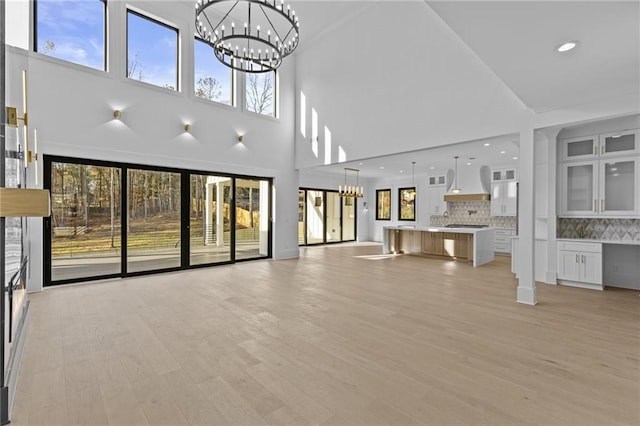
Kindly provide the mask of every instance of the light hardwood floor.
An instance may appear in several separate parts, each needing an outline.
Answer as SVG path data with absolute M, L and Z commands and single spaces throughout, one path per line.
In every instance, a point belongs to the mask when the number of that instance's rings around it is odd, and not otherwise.
M 31 317 L 11 425 L 96 424 L 231 424 L 235 425 L 376 424 L 599 425 L 640 425 L 640 291 L 612 289 L 603 292 L 539 284 L 537 307 L 516 304 L 516 283 L 505 257 L 477 269 L 466 263 L 406 256 L 384 257 L 380 245 L 352 245 L 304 248 L 298 260 L 260 261 L 185 272 L 55 288 L 31 295 Z

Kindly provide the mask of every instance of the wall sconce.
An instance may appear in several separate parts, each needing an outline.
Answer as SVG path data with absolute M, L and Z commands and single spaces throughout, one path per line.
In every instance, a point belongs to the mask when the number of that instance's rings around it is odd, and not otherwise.
M 184 131 L 188 133 L 190 132 L 191 127 L 189 123 L 188 123 L 184 125 Z
M 241 134 L 237 136 L 237 138 L 238 142 L 243 142 L 244 137 L 245 136 Z
M 18 127 L 18 121 L 23 121 L 24 147 L 24 167 L 27 168 L 31 162 L 36 162 L 35 180 L 36 186 L 38 182 L 37 169 L 37 162 L 38 158 L 37 149 L 37 130 L 34 130 L 34 147 L 35 153 L 29 149 L 28 112 L 27 74 L 27 70 L 22 70 L 23 117 L 18 116 L 17 108 L 8 106 L 6 107 L 7 121 L 8 126 L 16 128 Z
M 114 119 L 120 120 L 122 115 L 120 110 L 117 109 L 113 111 L 113 115 Z
M 368 213 L 369 210 L 367 202 L 365 201 L 363 204 L 363 213 Z

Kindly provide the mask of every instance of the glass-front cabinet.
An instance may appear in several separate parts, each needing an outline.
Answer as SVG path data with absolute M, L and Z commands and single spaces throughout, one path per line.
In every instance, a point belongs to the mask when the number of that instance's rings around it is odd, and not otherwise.
M 561 141 L 562 153 L 562 160 L 565 161 L 577 160 L 592 159 L 598 154 L 598 135 L 594 135 L 592 136 L 588 136 L 569 139 Z
M 597 161 L 562 164 L 562 173 L 564 185 L 561 203 L 561 208 L 563 215 L 572 216 L 590 216 L 597 215 L 598 183 Z
M 604 134 L 580 137 L 562 140 L 561 145 L 562 151 L 561 155 L 562 161 L 566 161 L 583 160 L 604 157 L 609 157 L 625 155 L 636 155 L 640 154 L 640 130 L 627 130 Z
M 640 190 L 639 168 L 640 158 L 634 158 L 630 159 L 620 159 L 600 162 L 600 180 L 599 184 L 600 190 L 600 214 L 620 216 L 633 215 L 640 214 Z
M 640 131 L 636 130 L 632 130 L 630 131 L 624 131 L 605 134 L 600 135 L 600 156 L 604 157 L 626 155 L 640 155 L 640 145 L 639 141 Z
M 640 185 L 640 157 L 568 163 L 562 164 L 562 179 L 563 185 L 560 204 L 562 216 L 588 217 L 593 216 L 632 217 L 640 215 L 640 197 L 639 193 Z

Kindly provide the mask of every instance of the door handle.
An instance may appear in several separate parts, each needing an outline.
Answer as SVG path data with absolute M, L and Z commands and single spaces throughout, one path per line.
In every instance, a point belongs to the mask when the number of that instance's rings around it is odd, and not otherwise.
M 594 156 L 597 155 L 597 147 L 598 146 L 594 145 L 593 154 Z
M 585 256 L 583 255 L 582 254 L 581 258 L 583 265 L 585 262 Z
M 580 263 L 579 256 L 580 255 L 576 254 L 576 263 Z
M 594 199 L 593 208 L 593 212 L 597 212 L 597 201 L 598 200 Z
M 605 153 L 605 146 L 603 146 L 605 145 L 601 146 L 601 155 L 604 155 Z
M 601 199 L 601 212 L 604 212 L 605 210 L 605 200 L 603 199 Z

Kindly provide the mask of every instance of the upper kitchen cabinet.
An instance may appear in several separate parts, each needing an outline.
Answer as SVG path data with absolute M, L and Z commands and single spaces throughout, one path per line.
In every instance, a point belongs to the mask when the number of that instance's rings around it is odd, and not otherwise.
M 502 182 L 496 182 L 492 183 L 491 204 L 491 216 L 517 216 L 517 182 L 513 181 L 504 181 Z
M 492 170 L 491 174 L 491 178 L 492 182 L 503 181 L 516 181 L 516 168 L 508 168 L 506 169 L 496 169 Z
M 561 145 L 562 153 L 561 157 L 563 161 L 591 159 L 598 155 L 599 149 L 599 138 L 597 134 L 593 136 L 588 136 L 576 138 L 562 140 Z
M 640 154 L 640 144 L 639 142 L 640 130 L 630 130 L 600 135 L 600 157 L 609 157 L 623 155 L 635 155 Z
M 609 157 L 625 155 L 635 155 L 640 154 L 640 147 L 639 138 L 640 132 L 636 129 L 597 135 L 566 139 L 560 141 L 562 151 L 561 156 L 562 161 L 574 161 L 592 159 L 602 157 Z
M 428 176 L 428 180 L 429 186 L 444 186 L 446 183 L 446 176 L 444 175 L 440 175 L 436 176 Z
M 561 154 L 559 189 L 560 199 L 558 203 L 560 217 L 617 217 L 636 218 L 640 216 L 640 160 L 639 131 L 635 129 L 614 132 L 585 137 L 560 140 Z
M 567 217 L 638 217 L 640 213 L 640 156 L 628 158 L 595 160 L 589 161 L 565 163 L 561 165 L 562 183 L 560 206 L 560 215 Z

